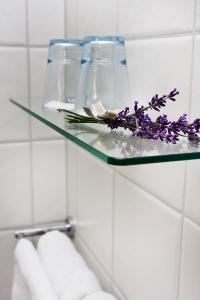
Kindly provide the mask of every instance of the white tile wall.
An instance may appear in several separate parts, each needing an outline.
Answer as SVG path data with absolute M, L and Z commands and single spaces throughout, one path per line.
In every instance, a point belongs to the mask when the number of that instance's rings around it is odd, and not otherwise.
M 25 114 L 8 102 L 9 97 L 20 98 L 23 103 L 27 105 L 28 88 L 28 84 L 27 79 L 28 75 L 27 68 L 27 52 L 25 48 L 17 47 L 19 48 L 11 47 L 0 47 L 0 83 L 1 81 L 0 90 L 0 103 L 1 107 L 0 112 L 0 141 L 24 140 L 28 140 L 28 116 L 24 115 Z
M 66 27 L 67 37 L 70 38 L 78 37 L 78 16 L 77 12 L 78 8 L 78 0 L 66 0 Z
M 0 298 L 3 300 L 11 299 L 11 288 L 13 272 L 13 253 L 16 242 L 14 238 L 14 236 L 13 231 L 3 231 L 5 232 L 0 232 L 0 264 L 2 272 L 0 279 Z
M 76 145 L 69 141 L 67 143 L 67 156 L 66 165 L 67 185 L 67 193 L 69 201 L 68 202 L 68 206 L 69 214 L 73 216 L 77 216 L 77 197 L 78 193 L 77 189 L 78 179 L 77 181 L 78 168 L 77 170 L 78 164 L 78 149 Z
M 5 0 L 7 1 L 1 1 L 0 4 L 0 43 L 3 44 L 13 44 L 13 43 L 25 45 L 26 41 L 26 0 L 18 0 L 14 1 L 10 0 Z
M 172 206 L 180 210 L 182 209 L 183 204 L 184 190 L 185 168 L 185 162 L 173 162 L 171 163 L 151 164 L 147 165 L 129 166 L 125 168 L 123 167 L 118 167 L 116 168 L 118 171 L 153 195 Z
M 121 176 L 117 175 L 115 184 L 116 188 L 115 195 L 115 218 L 114 241 L 114 279 L 125 293 L 128 299 L 146 300 L 147 299 L 162 300 L 176 299 L 178 271 L 178 264 L 181 222 L 181 216 L 162 204 L 147 193 L 143 191 L 125 179 Z
M 29 41 L 31 45 L 47 45 L 50 39 L 55 38 L 64 38 L 64 0 L 28 0 L 28 6 L 29 28 Z
M 200 262 L 199 258 L 200 248 L 200 228 L 188 220 L 185 220 L 184 225 L 183 245 L 182 262 L 181 276 L 180 295 L 180 300 L 199 300 L 200 290 L 199 280 L 200 274 Z
M 30 84 L 31 104 L 31 108 L 34 110 L 40 108 L 45 92 L 45 88 L 46 70 L 47 62 L 48 48 L 30 48 Z M 32 137 L 34 139 L 57 138 L 62 138 L 59 134 L 43 124 L 39 121 L 31 117 L 31 121 Z
M 200 59 L 199 57 L 200 45 L 200 36 L 196 36 L 195 40 L 194 55 L 194 59 L 193 78 L 192 92 L 191 105 L 191 119 L 197 118 L 199 117 L 200 105 L 200 100 L 199 102 L 200 97 L 199 80 Z
M 100 0 L 102 1 L 96 0 L 87 0 L 81 1 L 83 0 L 78 0 L 78 36 L 82 38 L 86 35 L 115 35 L 117 27 L 117 0 Z
M 187 180 L 186 191 L 186 196 L 185 194 L 186 200 L 186 212 L 187 214 L 191 219 L 196 221 L 200 223 L 200 204 L 198 200 L 199 199 L 198 192 L 197 193 L 199 186 L 199 179 L 198 181 L 200 174 L 200 162 L 198 161 L 191 161 L 193 162 L 188 162 Z
M 50 38 L 65 37 L 65 1 L 59 0 L 42 1 L 22 0 L 1 0 L 0 5 L 0 120 L 0 300 L 10 300 L 13 265 L 13 251 L 15 243 L 12 230 L 7 231 L 25 224 L 29 226 L 33 222 L 44 222 L 52 220 L 64 220 L 67 214 L 66 207 L 65 152 L 65 146 L 64 141 L 57 141 L 58 135 L 40 125 L 31 123 L 28 115 L 23 112 L 8 101 L 9 96 L 21 100 L 24 104 L 33 106 L 38 104 L 34 97 L 43 95 L 44 78 L 47 55 L 47 45 Z M 50 140 L 42 143 L 43 138 Z M 33 148 L 31 138 L 34 138 Z
M 186 0 L 170 0 L 166 1 L 154 0 L 142 0 L 144 1 L 136 0 L 119 0 L 119 32 L 121 35 L 138 36 L 144 35 L 167 34 L 172 33 L 192 31 L 193 27 L 193 22 L 195 0 L 188 1 Z
M 127 298 L 123 295 L 122 294 L 120 290 L 119 292 L 119 288 L 115 285 L 117 284 L 113 284 L 112 288 L 112 292 L 115 297 L 119 300 L 127 300 Z
M 111 286 L 112 279 L 109 277 L 101 265 L 97 260 L 91 253 L 89 249 L 88 249 L 86 245 L 81 239 L 79 235 L 77 234 L 75 241 L 74 240 L 77 250 L 82 254 L 88 265 L 95 273 L 100 282 L 102 289 L 103 289 L 108 292 L 111 292 L 112 287 Z
M 64 142 L 56 140 L 59 136 L 38 123 L 30 121 L 27 115 L 7 102 L 8 96 L 19 97 L 33 107 L 39 104 L 34 98 L 42 95 L 44 80 L 48 39 L 52 38 L 69 37 L 79 37 L 92 34 L 123 34 L 127 39 L 126 46 L 132 94 L 132 99 L 146 101 L 155 93 L 165 93 L 176 87 L 182 92 L 175 103 L 171 103 L 168 113 L 174 118 L 179 113 L 190 111 L 192 118 L 200 116 L 199 98 L 200 94 L 199 81 L 200 76 L 199 59 L 200 0 L 171 0 L 167 1 L 149 0 L 100 0 L 2 0 L 0 6 L 0 169 L 0 299 L 9 300 L 12 276 L 12 255 L 15 242 L 12 236 L 12 229 L 26 223 L 63 219 L 69 205 L 69 210 L 78 220 L 78 248 L 83 254 L 90 265 L 97 273 L 105 289 L 111 290 L 118 300 L 189 300 L 200 299 L 199 280 L 199 224 L 200 217 L 198 180 L 199 170 L 199 161 L 190 162 L 187 169 L 184 162 L 176 163 L 117 168 L 113 169 L 79 150 L 77 146 L 67 143 L 66 156 Z M 193 52 L 193 42 L 196 28 L 197 32 Z M 181 229 L 185 215 L 183 234 Z M 65 180 L 65 165 L 67 180 Z
M 199 31 L 200 29 L 200 1 L 198 0 L 197 0 L 197 4 L 196 15 L 196 30 Z
M 33 142 L 32 146 L 33 158 L 33 196 L 34 200 L 33 211 L 33 218 L 35 223 L 49 222 L 51 221 L 64 220 L 67 214 L 66 207 L 65 175 L 65 146 L 64 141 L 42 141 L 40 142 Z
M 31 101 L 31 106 L 34 110 L 35 104 L 36 106 L 34 99 L 35 98 L 43 97 L 45 90 L 44 84 L 45 80 L 47 62 L 48 48 L 44 47 L 45 48 L 30 48 L 30 86 L 32 102 Z
M 112 216 L 113 194 L 113 171 L 103 163 L 97 160 L 80 149 L 78 153 L 78 171 L 77 178 L 78 182 L 77 189 L 77 200 L 78 202 L 77 207 L 78 231 L 85 242 L 101 263 L 106 271 L 110 274 L 112 266 Z
M 170 37 L 171 38 L 153 39 L 147 39 L 127 42 L 127 53 L 128 67 L 132 92 L 132 99 L 139 100 L 145 104 L 154 94 L 158 93 L 162 95 L 169 92 L 176 87 L 180 92 L 176 102 L 169 101 L 167 108 L 162 110 L 162 113 L 168 112 L 170 118 L 177 118 L 180 114 L 180 105 L 181 107 L 181 112 L 188 112 L 189 104 L 189 94 L 191 71 L 191 63 L 192 41 L 192 37 L 182 37 L 178 38 Z
M 31 223 L 31 190 L 30 167 L 30 147 L 28 143 L 13 143 L 11 144 L 4 144 L 0 146 L 0 180 L 1 184 L 0 193 L 0 228 L 12 228 L 13 226 L 17 226 Z

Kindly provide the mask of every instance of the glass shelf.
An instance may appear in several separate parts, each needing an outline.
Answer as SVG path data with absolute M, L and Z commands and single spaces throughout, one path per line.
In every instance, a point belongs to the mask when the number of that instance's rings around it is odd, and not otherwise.
M 51 128 L 92 154 L 108 164 L 125 166 L 130 165 L 167 162 L 185 160 L 200 159 L 200 144 L 194 144 L 184 139 L 175 145 L 162 142 L 137 138 L 133 138 L 129 132 L 121 129 L 112 131 L 104 125 L 98 124 L 77 125 L 69 124 L 65 119 L 65 113 L 61 112 L 46 110 L 42 109 L 41 105 L 32 109 L 22 104 L 22 101 L 17 101 L 10 99 L 11 102 Z

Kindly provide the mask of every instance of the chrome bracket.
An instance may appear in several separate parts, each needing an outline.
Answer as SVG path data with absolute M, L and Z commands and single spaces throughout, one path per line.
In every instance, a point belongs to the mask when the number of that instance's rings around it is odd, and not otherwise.
M 16 230 L 14 234 L 16 239 L 23 238 L 32 237 L 45 234 L 46 233 L 54 230 L 58 230 L 59 231 L 67 234 L 70 238 L 74 238 L 75 236 L 75 226 L 76 222 L 74 218 L 70 216 L 69 215 L 65 221 L 65 222 L 54 223 L 46 224 L 34 225 L 33 227 L 27 228 L 23 228 Z

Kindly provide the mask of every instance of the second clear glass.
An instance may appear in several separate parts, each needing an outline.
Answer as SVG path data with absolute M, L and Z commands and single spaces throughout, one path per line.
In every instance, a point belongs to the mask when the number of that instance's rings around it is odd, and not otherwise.
M 83 44 L 83 49 L 81 61 L 81 67 L 79 83 L 76 106 L 76 111 L 82 111 L 83 106 L 87 106 L 91 107 L 95 102 L 101 101 L 105 108 L 109 110 L 120 109 L 127 105 L 130 100 L 130 96 L 128 76 L 124 39 L 119 36 L 91 36 L 85 38 Z

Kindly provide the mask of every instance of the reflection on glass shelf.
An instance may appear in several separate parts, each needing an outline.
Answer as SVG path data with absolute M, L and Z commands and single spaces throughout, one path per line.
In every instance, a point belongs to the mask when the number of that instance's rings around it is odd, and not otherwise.
M 29 108 L 20 103 L 20 101 L 11 100 L 10 101 L 62 135 L 80 146 L 103 161 L 113 165 L 132 165 L 139 164 L 163 162 L 184 160 L 199 159 L 200 157 L 200 144 L 194 144 L 183 138 L 180 142 L 175 145 L 171 144 L 167 144 L 159 141 L 148 140 L 137 138 L 133 138 L 129 132 L 121 129 L 112 131 L 104 125 L 96 124 L 79 124 L 81 125 L 73 124 L 69 124 L 65 119 L 65 113 L 49 110 L 45 110 L 41 108 L 40 101 L 36 101 L 37 105 L 33 108 Z

